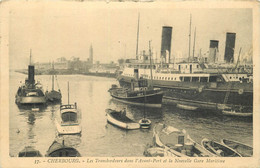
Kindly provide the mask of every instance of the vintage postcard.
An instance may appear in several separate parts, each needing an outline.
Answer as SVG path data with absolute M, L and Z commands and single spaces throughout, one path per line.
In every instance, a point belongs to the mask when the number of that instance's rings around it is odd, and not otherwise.
M 65 1 L 23 0 L 21 1 L 2 1 L 0 14 L 1 52 L 1 146 L 0 167 L 6 168 L 27 167 L 255 167 L 259 166 L 259 85 L 259 1 L 253 1 L 92 1 Z

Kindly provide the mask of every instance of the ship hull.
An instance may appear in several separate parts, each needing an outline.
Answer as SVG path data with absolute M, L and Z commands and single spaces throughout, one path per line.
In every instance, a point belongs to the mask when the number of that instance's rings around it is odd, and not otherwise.
M 22 105 L 38 104 L 45 104 L 46 102 L 45 96 L 37 97 L 32 97 L 34 96 L 30 97 L 26 97 L 18 96 L 16 98 L 16 103 Z
M 161 91 L 153 94 L 139 96 L 131 97 L 124 97 L 116 95 L 112 92 L 111 93 L 112 98 L 116 99 L 118 101 L 129 104 L 136 105 L 144 106 L 149 107 L 155 107 L 160 108 L 162 103 L 163 92 Z
M 177 105 L 177 104 L 195 107 L 199 109 L 205 109 L 221 111 L 227 106 L 242 106 L 247 111 L 252 111 L 253 97 L 252 84 L 245 83 L 243 84 L 234 84 L 234 87 L 232 89 L 228 89 L 230 84 L 226 83 L 201 83 L 179 82 L 155 81 L 157 80 L 153 81 L 154 86 L 160 88 L 164 91 L 163 102 L 165 104 Z M 123 76 L 119 77 L 119 82 L 121 86 L 130 86 L 132 78 Z M 227 101 L 224 103 L 225 96 L 227 95 L 227 91 L 229 95 Z

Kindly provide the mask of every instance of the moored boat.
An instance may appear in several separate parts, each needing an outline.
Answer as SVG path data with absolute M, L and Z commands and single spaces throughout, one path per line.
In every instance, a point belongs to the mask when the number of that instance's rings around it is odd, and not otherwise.
M 42 155 L 39 150 L 34 149 L 32 146 L 26 146 L 23 150 L 19 152 L 18 157 L 42 157 Z
M 18 106 L 23 106 L 23 105 L 27 106 L 32 105 L 44 105 L 46 102 L 46 98 L 43 91 L 42 86 L 40 83 L 40 82 L 35 83 L 35 69 L 34 65 L 32 65 L 31 61 L 28 67 L 28 79 L 26 79 L 24 84 L 23 84 L 19 87 L 15 97 L 15 101 Z M 31 55 L 30 53 L 30 60 L 31 60 Z
M 138 88 L 130 87 L 132 88 L 118 88 L 112 87 L 109 91 L 111 96 L 115 99 L 121 102 L 122 102 L 135 105 L 143 106 L 145 102 L 145 106 L 150 107 L 156 107 L 160 108 L 162 104 L 163 91 L 160 89 L 155 88 L 151 88 L 147 87 L 147 82 L 145 85 L 141 84 L 139 86 Z M 139 82 L 140 83 L 140 79 Z
M 54 62 L 52 65 L 52 71 L 50 72 L 52 75 L 52 87 L 51 91 L 46 91 L 45 96 L 46 94 L 46 98 L 48 102 L 56 103 L 60 103 L 61 101 L 62 95 L 60 89 L 58 89 L 58 91 L 55 90 L 54 85 L 54 76 L 55 76 L 57 81 L 57 76 L 55 74 L 54 66 Z
M 205 138 L 205 139 L 202 140 L 201 144 L 205 150 L 206 150 L 220 157 L 241 157 L 241 155 L 237 152 L 231 148 L 227 146 L 222 144 L 215 141 L 212 141 Z
M 122 111 L 118 111 L 110 109 L 106 109 L 107 121 L 112 124 L 121 128 L 128 130 L 139 129 L 140 127 L 139 123 L 137 123 L 131 119 L 126 116 L 126 112 L 125 109 Z
M 210 157 L 215 156 L 217 155 L 211 153 L 206 150 L 199 144 L 192 140 L 186 132 L 185 130 L 180 130 L 171 126 L 167 126 L 164 124 L 159 123 L 154 127 L 153 134 L 153 138 L 155 145 L 160 146 L 158 147 L 164 148 L 168 150 L 173 154 L 178 157 Z
M 82 156 L 80 154 L 75 148 L 67 146 L 64 143 L 64 139 L 62 143 L 62 144 L 57 142 L 56 139 L 49 148 L 46 154 L 46 157 L 78 157 Z
M 244 157 L 249 157 L 253 156 L 253 148 L 250 146 L 237 141 L 225 139 L 223 139 L 222 138 L 221 143 L 231 148 L 236 151 Z
M 223 114 L 224 115 L 231 116 L 246 117 L 252 117 L 253 113 L 251 112 L 245 111 L 237 110 L 230 108 L 225 108 L 225 110 L 224 108 L 222 112 Z
M 69 103 L 69 82 L 68 85 L 68 104 L 62 105 L 60 105 L 60 113 L 57 117 L 55 121 L 58 134 L 80 134 L 81 132 L 81 127 L 79 119 L 79 112 L 76 103 L 72 104 Z
M 198 109 L 198 107 L 187 105 L 181 104 L 177 104 L 177 107 L 181 109 L 193 111 Z
M 176 157 L 176 155 L 175 155 L 168 150 L 164 148 L 156 147 L 153 147 L 145 149 L 144 153 L 143 154 L 144 156 L 149 157 Z

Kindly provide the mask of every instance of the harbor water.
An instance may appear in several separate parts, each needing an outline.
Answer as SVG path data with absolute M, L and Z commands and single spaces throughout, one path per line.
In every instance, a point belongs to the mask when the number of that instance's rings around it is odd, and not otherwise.
M 70 81 L 70 103 L 77 102 L 79 110 L 80 108 L 82 132 L 81 136 L 75 135 L 58 136 L 56 132 L 55 119 L 59 112 L 59 105 L 49 105 L 39 111 L 33 112 L 29 109 L 19 109 L 15 103 L 15 95 L 18 88 L 27 76 L 16 72 L 10 72 L 9 134 L 10 142 L 9 150 L 10 156 L 17 156 L 19 152 L 26 146 L 32 146 L 44 155 L 54 140 L 60 141 L 64 140 L 65 144 L 76 148 L 83 157 L 142 157 L 146 145 L 152 143 L 153 128 L 156 123 L 163 123 L 181 129 L 185 129 L 192 139 L 199 143 L 204 138 L 212 139 L 218 141 L 223 138 L 239 141 L 252 146 L 253 142 L 253 128 L 252 119 L 244 119 L 224 116 L 210 112 L 204 111 L 187 111 L 179 109 L 176 106 L 162 105 L 162 108 L 146 108 L 147 116 L 152 122 L 151 129 L 145 130 L 131 130 L 127 131 L 116 127 L 107 123 L 105 109 L 109 108 L 119 110 L 126 108 L 128 117 L 138 122 L 143 117 L 144 107 L 140 106 L 127 105 L 112 99 L 108 91 L 112 84 L 118 84 L 117 79 L 100 77 L 79 75 L 61 75 L 57 77 L 58 85 L 55 82 L 55 89 L 61 88 L 62 96 L 62 102 L 66 104 L 68 95 L 67 90 L 67 82 Z M 47 75 L 40 75 L 35 78 L 42 83 L 44 89 L 51 88 L 51 77 Z

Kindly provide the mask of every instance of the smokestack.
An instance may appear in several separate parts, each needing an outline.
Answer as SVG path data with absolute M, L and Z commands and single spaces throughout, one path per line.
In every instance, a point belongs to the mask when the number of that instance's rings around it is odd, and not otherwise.
M 218 51 L 218 47 L 219 41 L 217 40 L 210 40 L 210 44 L 209 53 L 208 62 L 211 63 L 215 63 L 216 59 L 216 56 Z
M 161 49 L 161 57 L 165 58 L 166 60 L 166 54 L 168 50 L 169 53 L 169 58 L 168 62 L 170 60 L 171 50 L 171 43 L 172 31 L 172 27 L 167 26 L 163 26 L 162 30 L 162 34 Z
M 234 53 L 235 45 L 236 33 L 229 33 L 229 31 L 226 35 L 226 40 L 225 53 L 224 58 L 225 62 L 229 63 L 233 63 L 234 61 Z
M 92 43 L 89 50 L 89 60 L 91 65 L 93 65 L 93 50 Z
M 34 74 L 34 65 L 29 65 L 28 68 L 28 81 L 30 84 L 34 84 L 35 83 Z

